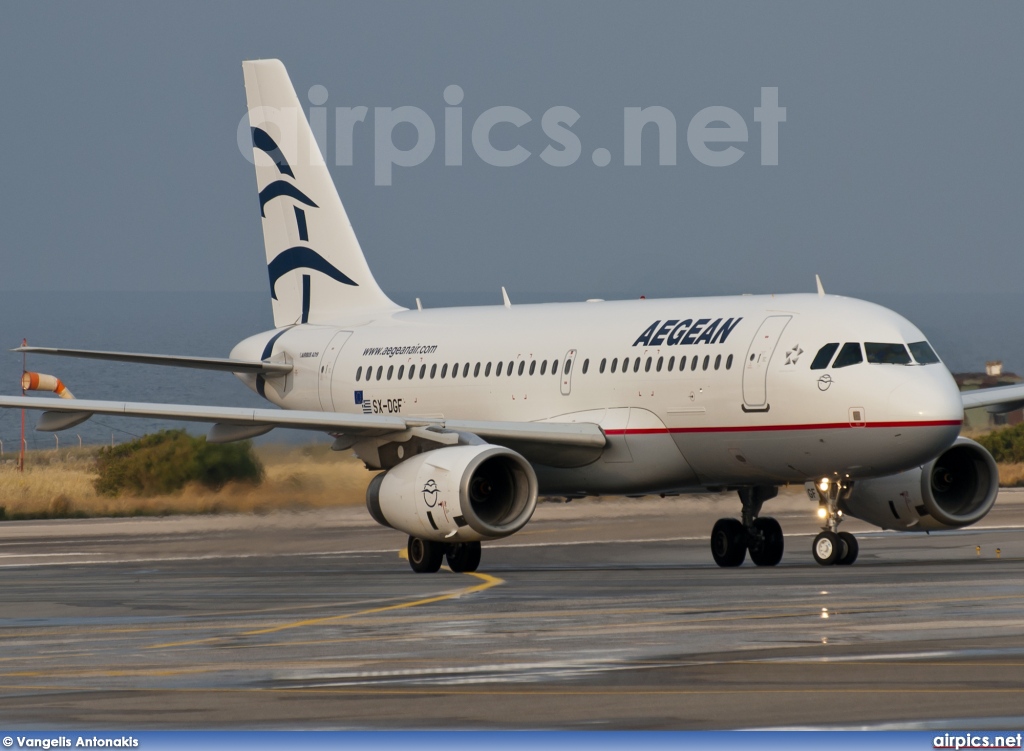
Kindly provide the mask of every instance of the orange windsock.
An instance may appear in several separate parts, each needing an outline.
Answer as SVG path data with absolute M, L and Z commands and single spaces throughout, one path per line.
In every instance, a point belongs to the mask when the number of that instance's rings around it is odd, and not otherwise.
M 59 378 L 51 375 L 32 372 L 24 372 L 22 379 L 22 389 L 28 391 L 49 391 L 57 394 L 60 398 L 69 399 L 74 399 L 73 395 L 62 382 Z

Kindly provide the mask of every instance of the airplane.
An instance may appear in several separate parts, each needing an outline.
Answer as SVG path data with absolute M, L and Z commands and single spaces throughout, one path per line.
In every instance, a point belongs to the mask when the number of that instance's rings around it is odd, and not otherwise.
M 740 516 L 716 521 L 710 536 L 711 557 L 721 567 L 778 565 L 784 553 L 781 524 L 760 512 L 783 485 L 802 484 L 824 525 L 811 546 L 819 565 L 850 565 L 858 558 L 856 536 L 838 529 L 846 515 L 892 531 L 953 530 L 982 520 L 997 499 L 998 475 L 994 460 L 980 444 L 959 435 L 966 406 L 1006 412 L 1024 405 L 1024 384 L 962 393 L 922 332 L 905 318 L 879 305 L 824 293 L 819 279 L 817 293 L 513 305 L 504 289 L 502 306 L 409 310 L 393 302 L 375 282 L 285 68 L 279 60 L 244 61 L 243 67 L 275 328 L 238 342 L 226 359 L 23 346 L 14 351 L 232 372 L 276 408 L 257 409 L 0 396 L 1 407 L 44 410 L 36 429 L 53 433 L 102 414 L 212 423 L 208 441 L 246 440 L 281 427 L 328 433 L 336 450 L 352 450 L 375 474 L 365 500 L 372 519 L 407 535 L 408 562 L 415 572 L 475 571 L 481 562 L 481 543 L 513 535 L 529 522 L 539 498 L 736 491 Z

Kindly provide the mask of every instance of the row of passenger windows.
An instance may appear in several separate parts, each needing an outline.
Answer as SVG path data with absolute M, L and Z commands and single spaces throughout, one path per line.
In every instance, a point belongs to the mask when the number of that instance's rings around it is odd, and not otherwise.
M 383 366 L 358 367 L 355 381 L 424 379 L 469 377 L 472 369 L 472 377 L 491 377 L 512 376 L 514 372 L 521 376 L 526 374 L 531 375 L 559 374 L 559 360 L 550 360 L 550 368 L 547 360 L 536 361 L 498 362 L 492 372 L 492 363 L 464 363 L 444 364 L 427 364 L 404 366 Z M 599 373 L 633 372 L 638 373 L 643 368 L 644 372 L 670 372 L 677 369 L 676 356 L 668 357 L 649 357 L 622 358 L 613 358 L 610 362 L 604 357 L 597 368 Z M 690 357 L 682 356 L 678 358 L 678 373 L 687 370 L 688 362 L 690 371 L 713 369 L 718 370 L 723 366 L 723 357 L 719 354 L 712 359 L 710 355 Z M 571 371 L 573 360 L 566 359 L 561 372 L 567 376 Z M 582 362 L 581 373 L 587 374 L 590 367 L 589 357 Z M 725 370 L 731 369 L 734 356 L 730 354 L 724 361 Z
M 865 362 L 865 353 L 868 364 L 887 364 L 910 365 L 915 362 L 922 365 L 938 363 L 940 360 L 925 340 L 907 345 L 900 343 L 885 343 L 867 342 L 862 346 L 857 342 L 850 342 L 843 344 L 841 350 L 838 343 L 828 343 L 819 350 L 811 364 L 811 370 L 819 370 L 828 368 L 830 363 L 832 368 L 840 368 Z M 838 348 L 839 353 L 833 358 Z

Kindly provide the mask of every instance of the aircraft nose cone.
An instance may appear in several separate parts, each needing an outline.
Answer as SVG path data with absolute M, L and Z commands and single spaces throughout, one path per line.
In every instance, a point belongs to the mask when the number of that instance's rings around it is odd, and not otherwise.
M 921 368 L 906 382 L 894 389 L 890 395 L 889 406 L 893 413 L 908 421 L 932 423 L 960 423 L 963 418 L 963 406 L 960 393 L 951 375 L 944 369 L 931 370 L 932 365 Z

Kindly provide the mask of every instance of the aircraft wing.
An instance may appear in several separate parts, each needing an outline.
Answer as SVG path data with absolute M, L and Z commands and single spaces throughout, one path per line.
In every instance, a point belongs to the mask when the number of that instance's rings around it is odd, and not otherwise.
M 210 441 L 236 440 L 263 434 L 276 427 L 315 431 L 357 437 L 378 437 L 419 427 L 472 433 L 484 439 L 503 445 L 511 444 L 539 449 L 544 447 L 600 451 L 606 444 L 605 435 L 598 425 L 591 423 L 556 423 L 481 421 L 271 409 L 259 409 L 93 400 L 70 400 L 17 396 L 0 396 L 0 407 L 39 410 L 45 411 L 35 429 L 47 432 L 59 431 L 79 424 L 95 414 L 214 423 Z
M 125 362 L 224 371 L 234 373 L 258 373 L 269 376 L 286 374 L 293 370 L 292 364 L 260 361 L 248 361 L 220 358 L 181 356 L 58 348 L 24 346 L 13 349 L 14 352 L 52 355 Z
M 1024 384 L 1015 384 L 1013 385 L 967 391 L 962 393 L 962 401 L 965 409 L 981 407 L 989 407 L 991 412 L 1009 412 L 1024 407 Z

